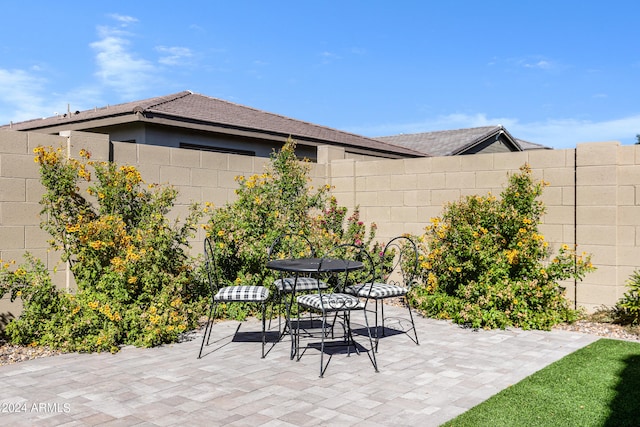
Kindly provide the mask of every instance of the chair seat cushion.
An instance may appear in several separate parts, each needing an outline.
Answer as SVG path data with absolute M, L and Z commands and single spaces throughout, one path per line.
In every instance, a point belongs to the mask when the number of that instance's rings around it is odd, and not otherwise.
M 309 291 L 318 290 L 318 283 L 317 279 L 310 277 L 298 277 L 296 282 L 296 277 L 288 277 L 283 279 L 278 279 L 274 281 L 274 286 L 281 292 L 292 292 L 294 282 L 296 287 L 296 292 Z M 320 289 L 327 289 L 328 286 L 326 282 L 320 281 Z
M 354 310 L 364 309 L 364 304 L 358 297 L 344 293 L 329 293 L 327 294 L 311 294 L 301 295 L 297 297 L 297 304 L 320 311 L 331 311 Z
M 344 289 L 346 293 L 362 297 L 368 297 L 378 299 L 403 296 L 407 294 L 408 290 L 401 286 L 378 282 L 374 282 L 373 285 L 369 284 L 361 284 L 349 286 Z M 369 288 L 371 288 L 371 292 L 369 294 Z
M 251 286 L 241 285 L 239 286 L 230 286 L 219 289 L 214 298 L 217 301 L 236 301 L 259 302 L 265 301 L 269 297 L 269 292 L 267 288 L 263 286 Z

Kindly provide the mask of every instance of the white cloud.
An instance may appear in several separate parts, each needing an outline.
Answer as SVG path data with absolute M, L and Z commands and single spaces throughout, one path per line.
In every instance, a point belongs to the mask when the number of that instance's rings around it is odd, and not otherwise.
M 557 62 L 539 55 L 530 55 L 530 56 L 515 58 L 508 59 L 505 61 L 509 64 L 513 64 L 518 67 L 534 70 L 542 70 L 547 71 L 554 70 L 562 68 L 560 64 Z M 493 62 L 492 65 L 496 64 L 496 62 Z
M 323 64 L 327 64 L 333 62 L 333 61 L 341 59 L 340 56 L 334 53 L 327 51 L 322 52 L 318 55 L 321 57 L 322 61 Z
M 518 138 L 558 148 L 574 148 L 578 143 L 591 142 L 616 141 L 626 144 L 633 144 L 636 140 L 636 135 L 640 133 L 640 114 L 626 117 L 597 122 L 573 119 L 549 120 L 545 122 L 525 123 L 514 122 L 512 127 L 507 127 L 510 133 Z
M 101 25 L 98 29 L 99 40 L 89 45 L 96 51 L 96 61 L 98 68 L 95 74 L 102 84 L 115 90 L 122 99 L 129 100 L 136 98 L 150 88 L 157 84 L 157 69 L 153 63 L 145 59 L 136 57 L 135 53 L 130 51 L 129 33 L 120 29 Z
M 539 61 L 532 63 L 525 63 L 522 65 L 526 68 L 548 69 L 552 68 L 552 64 L 548 61 L 543 60 L 539 60 Z
M 128 26 L 130 24 L 138 22 L 138 19 L 134 17 L 124 15 L 116 14 L 111 14 L 108 16 L 119 22 L 124 26 Z
M 12 121 L 17 122 L 44 116 L 49 116 L 53 115 L 53 111 L 46 111 L 45 98 L 42 96 L 43 88 L 46 83 L 46 79 L 40 77 L 33 73 L 22 70 L 12 70 L 0 69 L 0 103 L 4 108 L 5 111 L 0 111 L 0 121 L 4 124 Z
M 58 92 L 50 92 L 46 87 L 51 83 L 48 79 L 39 76 L 32 67 L 29 71 L 21 70 L 12 70 L 0 69 L 0 124 L 4 125 L 13 122 L 17 122 L 65 114 L 69 108 L 73 111 L 86 109 L 102 105 L 99 88 L 81 86 L 64 93 Z
M 164 65 L 169 65 L 173 66 L 178 65 L 185 65 L 189 59 L 193 57 L 193 53 L 189 48 L 183 47 L 174 47 L 158 46 L 154 49 L 162 55 L 158 61 Z

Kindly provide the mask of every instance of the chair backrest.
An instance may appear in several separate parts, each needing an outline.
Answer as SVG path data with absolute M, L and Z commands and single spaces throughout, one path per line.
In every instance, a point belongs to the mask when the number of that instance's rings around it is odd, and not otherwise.
M 269 249 L 268 254 L 270 260 L 277 259 L 292 258 L 290 259 L 301 258 L 311 258 L 315 257 L 315 250 L 311 242 L 305 235 L 296 233 L 284 233 L 274 240 Z
M 404 235 L 393 238 L 386 244 L 381 257 L 380 270 L 380 278 L 383 282 L 402 286 L 409 289 L 415 284 L 417 277 L 418 257 L 419 257 L 416 243 L 409 237 Z
M 322 274 L 323 269 L 332 262 L 331 260 L 337 259 L 346 261 L 344 270 L 331 272 L 329 281 L 333 286 L 333 292 L 343 292 L 347 286 L 359 284 L 372 284 L 375 276 L 375 265 L 373 259 L 365 247 L 359 245 L 347 243 L 336 246 L 326 253 L 322 258 L 319 264 L 318 274 Z M 350 270 L 350 267 L 358 262 L 363 263 L 364 268 L 356 270 Z
M 212 299 L 215 294 L 219 286 L 219 273 L 216 262 L 215 249 L 215 244 L 211 237 L 207 236 L 204 241 L 205 270 L 208 278 Z

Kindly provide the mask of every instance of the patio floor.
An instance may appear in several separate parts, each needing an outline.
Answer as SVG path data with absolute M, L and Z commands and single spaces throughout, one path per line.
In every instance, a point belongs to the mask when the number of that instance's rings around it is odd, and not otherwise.
M 265 359 L 260 359 L 259 322 L 252 320 L 239 324 L 232 321 L 215 324 L 211 340 L 217 342 L 208 347 L 202 359 L 197 359 L 202 330 L 185 342 L 149 349 L 126 347 L 116 354 L 67 354 L 0 367 L 1 394 L 0 407 L 2 424 L 14 426 L 201 426 L 323 426 L 327 425 L 356 426 L 436 426 L 462 413 L 496 393 L 568 354 L 594 341 L 600 337 L 574 332 L 555 330 L 550 332 L 513 330 L 472 331 L 447 322 L 415 316 L 420 342 L 419 347 L 404 334 L 391 334 L 381 340 L 377 358 L 380 373 L 375 372 L 366 353 L 348 355 L 343 352 L 334 353 L 324 377 L 319 379 L 319 350 L 310 347 L 298 362 L 289 360 L 290 341 L 286 339 L 274 345 Z M 387 315 L 406 317 L 406 310 L 391 306 L 384 309 Z M 390 322 L 387 326 L 403 324 Z

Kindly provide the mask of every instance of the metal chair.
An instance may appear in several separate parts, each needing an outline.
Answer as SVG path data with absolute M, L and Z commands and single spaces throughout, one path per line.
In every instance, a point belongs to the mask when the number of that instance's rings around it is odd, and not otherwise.
M 229 303 L 233 302 L 248 303 L 257 303 L 261 304 L 262 321 L 262 358 L 265 358 L 266 302 L 269 296 L 269 290 L 263 286 L 247 286 L 243 285 L 235 286 L 221 286 L 218 267 L 214 250 L 215 246 L 212 242 L 210 237 L 207 237 L 204 242 L 205 264 L 206 270 L 211 292 L 211 305 L 208 318 L 203 337 L 198 359 L 202 358 L 202 352 L 205 345 L 209 345 L 209 341 L 219 303 Z
M 408 310 L 411 327 L 404 332 L 419 346 L 419 342 L 411 309 L 407 300 L 407 295 L 416 282 L 418 259 L 418 252 L 416 243 L 410 238 L 406 236 L 398 236 L 389 241 L 386 245 L 381 255 L 380 274 L 372 284 L 363 283 L 347 287 L 345 292 L 357 296 L 371 298 L 375 303 L 375 348 L 377 352 L 380 335 L 386 336 L 384 309 L 384 300 L 391 298 L 401 298 Z M 380 332 L 378 320 L 378 304 L 381 308 L 380 318 L 382 327 Z M 408 334 L 413 330 L 415 339 Z
M 300 308 L 320 313 L 322 318 L 321 326 L 320 365 L 320 378 L 324 375 L 330 361 L 324 364 L 325 343 L 329 336 L 333 336 L 334 323 L 337 319 L 341 319 L 344 333 L 341 345 L 346 345 L 349 357 L 352 346 L 358 355 L 360 350 L 353 336 L 351 325 L 351 315 L 355 310 L 363 313 L 371 351 L 366 351 L 375 370 L 378 373 L 377 362 L 375 356 L 373 340 L 371 334 L 366 313 L 367 299 L 345 293 L 344 290 L 352 280 L 371 284 L 374 276 L 374 265 L 371 257 L 363 247 L 351 244 L 343 244 L 334 248 L 318 262 L 317 277 L 317 293 L 311 293 L 297 296 L 296 300 Z M 297 359 L 300 360 L 300 310 L 299 308 L 296 335 L 296 349 Z M 326 282 L 333 288 L 330 290 L 322 288 L 320 278 L 324 275 L 330 275 Z M 333 317 L 333 322 L 328 321 L 329 316 Z M 359 278 L 349 279 L 357 275 Z
M 316 279 L 308 275 L 298 274 L 294 276 L 281 276 L 272 283 L 277 293 L 274 302 L 278 308 L 278 330 L 281 337 L 286 331 L 286 324 L 284 330 L 281 325 L 282 314 L 281 309 L 284 302 L 287 318 L 290 318 L 293 294 L 315 291 L 320 284 L 321 289 L 327 289 L 328 285 L 322 281 L 318 284 Z M 312 258 L 316 257 L 315 250 L 311 242 L 305 235 L 297 233 L 282 233 L 271 245 L 268 252 L 269 256 L 269 260 L 282 259 L 289 259 Z M 270 315 L 269 328 L 271 327 L 271 317 Z

